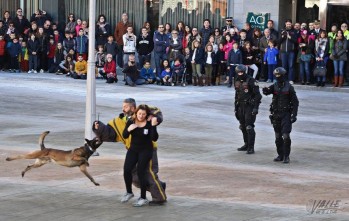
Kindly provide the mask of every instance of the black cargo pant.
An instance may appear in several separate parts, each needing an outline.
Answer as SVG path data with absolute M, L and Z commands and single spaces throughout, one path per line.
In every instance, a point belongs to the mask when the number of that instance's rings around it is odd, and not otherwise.
M 236 116 L 240 124 L 240 130 L 242 131 L 243 135 L 244 142 L 247 147 L 248 150 L 252 149 L 253 151 L 254 147 L 255 139 L 255 135 L 254 124 L 256 119 L 256 115 L 252 115 L 253 105 L 247 103 L 245 104 L 240 104 L 237 110 Z
M 277 112 L 272 114 L 271 119 L 275 134 L 275 143 L 277 148 L 277 152 L 280 157 L 289 157 L 291 149 L 291 140 L 290 135 L 292 128 L 291 118 L 291 114 L 288 110 L 284 112 Z

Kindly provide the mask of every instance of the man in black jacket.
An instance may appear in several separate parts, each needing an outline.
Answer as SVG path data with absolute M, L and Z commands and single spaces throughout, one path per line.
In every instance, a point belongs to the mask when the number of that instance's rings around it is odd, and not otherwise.
M 286 71 L 283 67 L 279 67 L 274 70 L 274 74 L 276 78 L 277 82 L 272 85 L 268 87 L 263 87 L 263 94 L 268 95 L 273 94 L 272 102 L 270 108 L 271 113 L 270 118 L 272 124 L 274 128 L 275 136 L 275 142 L 277 149 L 278 156 L 273 161 L 277 162 L 283 161 L 283 163 L 289 163 L 290 159 L 289 157 L 291 149 L 291 140 L 290 135 L 292 128 L 292 123 L 296 122 L 297 118 L 298 109 L 299 103 L 296 93 L 292 85 L 285 79 Z
M 153 51 L 154 47 L 154 43 L 152 37 L 148 32 L 146 28 L 144 28 L 146 27 L 142 28 L 142 32 L 138 38 L 137 37 L 136 47 L 137 53 L 138 51 L 139 68 L 143 67 L 145 61 L 151 61 L 151 52 Z
M 294 67 L 295 55 L 295 51 L 297 40 L 296 32 L 295 31 L 292 27 L 292 22 L 289 18 L 285 23 L 285 29 L 281 31 L 279 41 L 279 48 L 281 56 L 282 65 L 285 70 L 287 71 L 288 75 L 288 79 L 290 84 L 293 84 L 294 78 Z
M 29 20 L 23 16 L 23 12 L 21 8 L 18 8 L 16 12 L 17 14 L 17 15 L 13 20 L 15 27 L 20 35 L 25 36 L 27 35 L 27 31 L 29 31 L 30 25 Z M 25 40 L 27 40 L 26 38 Z
M 135 55 L 131 54 L 129 56 L 129 60 L 127 64 L 123 70 L 124 75 L 125 73 L 125 78 L 126 84 L 132 87 L 136 86 L 137 85 L 141 85 L 145 83 L 145 79 L 141 78 L 140 77 L 140 73 L 137 67 L 135 60 Z

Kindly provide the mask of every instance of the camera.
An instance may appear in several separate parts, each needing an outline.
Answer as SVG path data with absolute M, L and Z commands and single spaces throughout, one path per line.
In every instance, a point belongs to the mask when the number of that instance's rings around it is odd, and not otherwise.
M 136 62 L 134 61 L 130 61 L 131 64 L 134 64 Z

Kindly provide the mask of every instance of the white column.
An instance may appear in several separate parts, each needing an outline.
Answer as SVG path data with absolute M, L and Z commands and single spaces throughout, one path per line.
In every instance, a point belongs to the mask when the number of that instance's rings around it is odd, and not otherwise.
M 89 32 L 88 59 L 87 83 L 86 105 L 85 128 L 85 138 L 89 139 L 93 139 L 92 124 L 95 119 L 96 121 L 96 95 L 95 72 L 95 28 L 96 6 L 96 0 L 89 0 Z

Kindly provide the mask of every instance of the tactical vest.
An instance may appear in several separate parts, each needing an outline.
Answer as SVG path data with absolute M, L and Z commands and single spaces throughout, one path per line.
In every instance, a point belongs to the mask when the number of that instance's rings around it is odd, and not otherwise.
M 290 92 L 290 86 L 289 82 L 286 81 L 283 87 L 279 87 L 278 82 L 274 83 L 274 91 L 271 106 L 272 111 L 275 112 L 286 112 L 290 111 L 291 107 L 290 102 L 290 95 L 289 90 Z
M 252 104 L 253 102 L 254 95 L 253 90 L 249 84 L 249 82 L 251 79 L 252 78 L 248 76 L 246 79 L 246 81 L 238 81 L 240 80 L 235 81 L 235 84 L 234 84 L 237 95 L 237 102 L 240 104 Z

